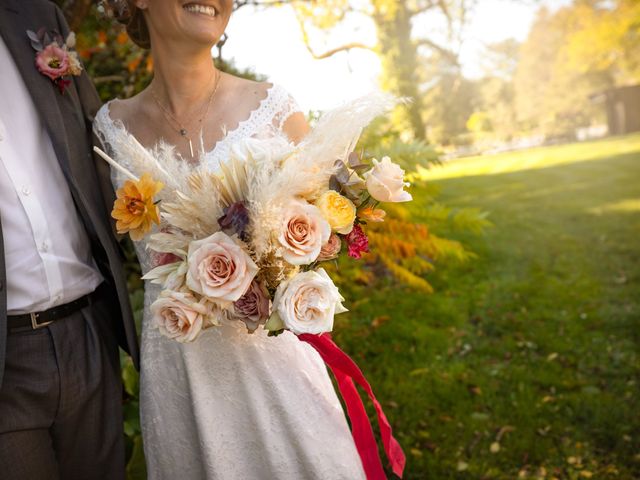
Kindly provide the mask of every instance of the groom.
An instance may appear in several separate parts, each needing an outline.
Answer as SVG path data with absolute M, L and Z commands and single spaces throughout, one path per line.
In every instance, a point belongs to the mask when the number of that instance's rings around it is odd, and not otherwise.
M 72 77 L 63 94 L 50 79 L 38 71 L 27 31 L 56 30 L 66 38 L 69 31 L 60 11 L 48 0 L 0 0 L 0 477 L 7 480 L 96 479 L 124 479 L 124 453 L 121 404 L 122 398 L 118 344 L 128 351 L 138 365 L 138 346 L 123 272 L 122 257 L 109 220 L 109 200 L 113 194 L 105 165 L 94 161 L 91 151 L 91 122 L 100 102 L 86 73 Z

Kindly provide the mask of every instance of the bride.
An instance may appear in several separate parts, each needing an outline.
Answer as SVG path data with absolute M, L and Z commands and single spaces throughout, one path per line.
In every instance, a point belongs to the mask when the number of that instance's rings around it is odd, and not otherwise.
M 141 421 L 148 470 L 150 479 L 280 479 L 356 480 L 366 477 L 343 411 L 324 364 L 317 352 L 288 332 L 271 339 L 262 328 L 249 336 L 242 322 L 228 322 L 217 328 L 207 329 L 196 342 L 184 344 L 164 337 L 151 323 L 149 307 L 160 291 L 157 286 L 145 283 L 145 308 L 142 328 Z M 128 4 L 128 33 L 137 44 L 151 48 L 155 74 L 150 86 L 133 98 L 108 102 L 97 114 L 94 128 L 109 152 L 117 161 L 119 144 L 151 149 L 161 141 L 173 145 L 185 162 L 206 165 L 215 171 L 233 143 L 247 137 L 279 137 L 297 143 L 307 134 L 308 125 L 293 99 L 279 86 L 242 79 L 216 70 L 211 57 L 211 48 L 223 34 L 231 14 L 233 0 L 137 0 Z M 154 265 L 143 241 L 135 243 L 144 274 Z M 124 180 L 113 175 L 117 187 Z

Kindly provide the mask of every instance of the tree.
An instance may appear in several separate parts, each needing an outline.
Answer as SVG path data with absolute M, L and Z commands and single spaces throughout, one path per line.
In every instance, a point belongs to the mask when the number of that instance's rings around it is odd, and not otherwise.
M 520 60 L 515 77 L 516 102 L 519 120 L 526 128 L 553 135 L 572 136 L 576 127 L 588 125 L 601 114 L 589 100 L 590 96 L 607 89 L 640 80 L 640 4 L 634 0 L 605 1 L 597 0 L 577 0 L 574 4 L 559 10 L 553 14 L 544 8 L 540 11 L 531 31 L 520 52 Z
M 459 71 L 458 53 L 461 42 L 461 32 L 467 21 L 469 12 L 476 0 L 418 0 L 414 1 L 396 0 L 372 0 L 368 1 L 348 0 L 326 0 L 316 3 L 297 1 L 291 2 L 297 14 L 307 47 L 314 57 L 320 59 L 358 48 L 374 51 L 381 58 L 383 70 L 382 87 L 400 97 L 412 98 L 412 102 L 400 107 L 394 114 L 394 124 L 399 130 L 409 132 L 414 139 L 426 139 L 426 133 L 424 118 L 424 93 L 432 79 L 425 77 L 422 63 L 425 59 L 449 71 Z M 350 22 L 355 17 L 374 23 L 377 35 L 377 43 L 370 45 L 356 38 L 341 45 L 329 46 L 332 31 Z M 417 35 L 417 26 L 426 15 L 435 16 L 438 24 L 442 26 L 439 39 Z M 256 0 L 242 4 L 265 5 L 261 0 Z M 325 50 L 321 52 L 319 44 L 323 44 Z

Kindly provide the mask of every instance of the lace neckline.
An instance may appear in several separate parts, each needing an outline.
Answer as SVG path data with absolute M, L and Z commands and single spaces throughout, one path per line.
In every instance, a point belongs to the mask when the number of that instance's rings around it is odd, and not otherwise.
M 228 142 L 232 142 L 234 138 L 242 135 L 254 122 L 256 118 L 261 112 L 265 108 L 277 87 L 276 83 L 271 83 L 265 91 L 265 95 L 253 110 L 231 130 L 227 130 L 221 138 L 215 142 L 211 149 L 203 152 L 201 158 L 205 160 L 211 157 L 220 147 Z M 102 109 L 98 112 L 98 116 L 103 117 L 100 119 L 108 125 L 112 126 L 114 130 L 124 135 L 135 144 L 145 151 L 151 151 L 159 146 L 163 142 L 160 139 L 153 147 L 149 148 L 145 147 L 133 134 L 129 132 L 122 120 L 112 118 L 110 110 L 110 104 L 118 99 L 114 99 L 105 103 Z

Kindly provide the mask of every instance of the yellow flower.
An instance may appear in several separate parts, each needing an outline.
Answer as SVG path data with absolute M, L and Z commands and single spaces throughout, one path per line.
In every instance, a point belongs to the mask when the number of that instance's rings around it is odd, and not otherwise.
M 329 190 L 322 194 L 315 204 L 325 219 L 330 225 L 333 230 L 341 234 L 347 234 L 351 232 L 356 215 L 356 207 L 349 199 L 341 195 L 337 192 L 333 190 Z
M 113 218 L 117 220 L 116 227 L 118 233 L 123 234 L 129 232 L 132 240 L 137 241 L 143 238 L 146 233 L 152 229 L 152 223 L 160 224 L 159 209 L 152 198 L 165 186 L 160 182 L 154 181 L 149 174 L 143 174 L 141 178 L 136 182 L 129 180 L 116 192 L 117 199 L 115 200 L 113 209 L 111 214 Z
M 383 222 L 386 215 L 386 213 L 384 210 L 375 208 L 369 206 L 360 210 L 359 217 L 366 221 L 375 222 Z

